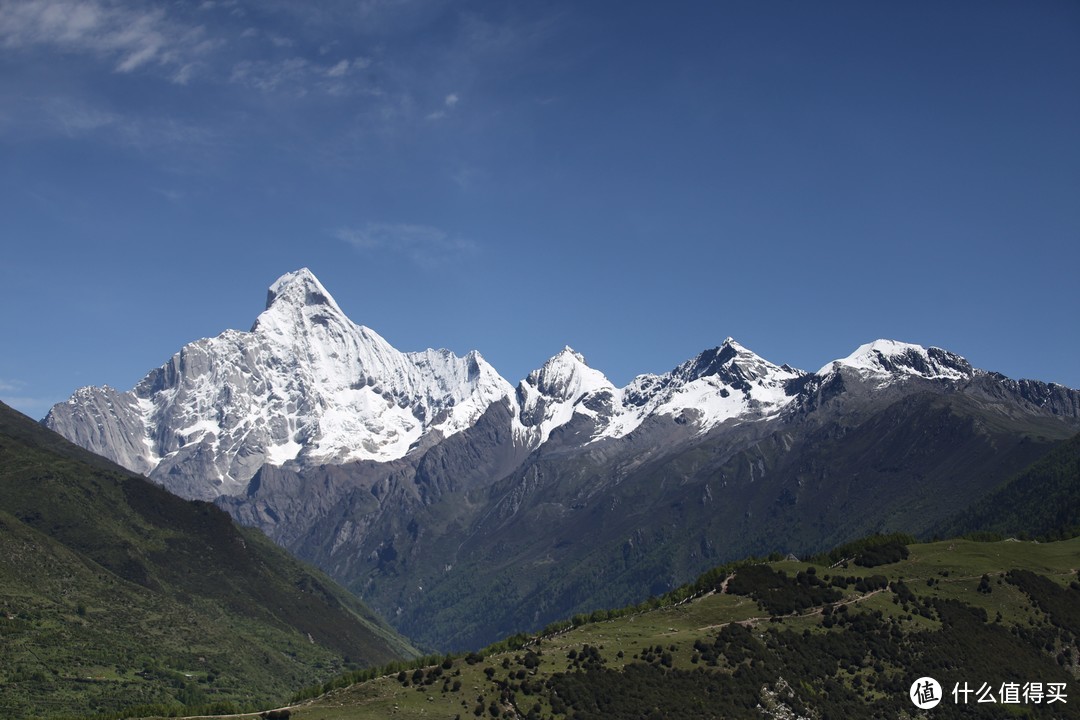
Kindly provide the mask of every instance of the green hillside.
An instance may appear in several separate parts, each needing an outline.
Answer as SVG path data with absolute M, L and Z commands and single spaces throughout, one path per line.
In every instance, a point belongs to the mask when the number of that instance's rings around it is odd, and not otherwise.
M 654 605 L 576 618 L 577 626 L 533 638 L 517 638 L 480 654 L 445 659 L 442 663 L 395 672 L 369 681 L 341 687 L 292 707 L 293 720 L 352 720 L 392 718 L 733 718 L 1080 717 L 1077 638 L 1080 634 L 1080 538 L 1053 543 L 948 541 L 908 546 L 907 559 L 868 568 L 855 563 L 888 560 L 889 553 L 853 553 L 845 566 L 789 561 L 735 565 L 720 569 Z M 945 701 L 923 716 L 907 697 L 913 681 L 923 676 L 935 677 L 942 686 Z M 966 704 L 954 702 L 953 688 L 962 691 L 965 683 L 974 691 L 986 684 L 996 702 L 978 703 L 974 692 Z M 1043 701 L 1001 702 L 1032 683 L 1042 683 Z M 1065 693 L 1064 701 L 1049 702 L 1049 689 Z
M 245 707 L 268 703 L 312 682 L 352 667 L 380 664 L 415 655 L 415 650 L 353 597 L 322 574 L 296 561 L 257 532 L 236 527 L 225 513 L 206 503 L 184 501 L 104 460 L 78 448 L 7 407 L 0 404 L 0 648 L 0 713 L 9 718 L 113 711 L 137 705 L 213 704 Z

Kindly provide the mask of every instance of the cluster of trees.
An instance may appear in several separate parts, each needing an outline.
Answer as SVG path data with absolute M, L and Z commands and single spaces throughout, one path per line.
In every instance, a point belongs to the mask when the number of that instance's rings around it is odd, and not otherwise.
M 1052 624 L 1070 636 L 1080 635 L 1080 582 L 1073 580 L 1068 587 L 1062 587 L 1045 577 L 1025 569 L 1014 569 L 1005 574 L 1005 580 L 1016 586 L 1031 598 L 1033 603 L 1047 615 Z
M 145 704 L 128 708 L 117 712 L 99 714 L 94 716 L 94 720 L 125 720 L 129 718 L 139 718 L 150 717 L 171 718 L 204 715 L 229 715 L 245 713 L 253 713 L 259 708 L 250 704 L 244 705 L 228 701 L 221 701 L 201 704 L 183 705 L 172 703 L 165 703 Z
M 908 557 L 909 553 L 907 545 L 915 543 L 916 539 L 909 535 L 901 533 L 884 535 L 877 534 L 842 545 L 827 552 L 813 557 L 812 562 L 822 565 L 831 566 L 852 562 L 863 567 L 873 567 L 898 562 Z
M 694 645 L 695 656 L 693 662 L 703 662 L 708 666 L 714 667 L 719 665 L 721 660 L 726 660 L 728 665 L 735 666 L 747 661 L 751 663 L 757 656 L 755 642 L 749 628 L 735 623 L 722 628 L 711 642 L 705 638 L 696 639 Z
M 813 607 L 835 602 L 842 598 L 842 593 L 818 577 L 813 566 L 804 571 L 799 571 L 795 577 L 790 577 L 783 571 L 775 570 L 765 564 L 740 568 L 728 582 L 727 592 L 754 598 L 764 610 L 774 615 L 786 615 Z
M 598 668 L 606 664 L 606 660 L 600 652 L 598 648 L 588 644 L 584 644 L 580 652 L 573 648 L 568 652 L 567 657 L 571 664 L 572 669 L 587 670 L 594 668 Z
M 620 671 L 604 668 L 593 668 L 587 671 L 555 674 L 551 682 L 551 706 L 554 713 L 579 720 L 660 720 L 668 718 L 698 718 L 705 720 L 761 715 L 755 709 L 759 702 L 758 690 L 762 684 L 775 681 L 763 667 L 738 671 L 734 674 L 703 671 L 670 670 L 655 665 L 633 664 Z
M 360 682 L 364 682 L 386 676 L 397 675 L 403 671 L 411 671 L 422 670 L 430 666 L 444 664 L 448 662 L 452 663 L 455 656 L 445 654 L 421 656 L 410 661 L 399 661 L 380 666 L 356 670 L 342 674 L 323 683 L 312 685 L 301 689 L 292 696 L 291 703 L 296 703 L 317 697 L 336 689 L 347 687 Z

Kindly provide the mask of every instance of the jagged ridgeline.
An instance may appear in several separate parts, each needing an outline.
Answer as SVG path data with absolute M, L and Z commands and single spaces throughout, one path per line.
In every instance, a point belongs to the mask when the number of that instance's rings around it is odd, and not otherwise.
M 166 710 L 184 704 L 224 708 L 271 704 L 303 685 L 352 667 L 375 665 L 413 656 L 417 652 L 354 597 L 321 573 L 299 563 L 256 530 L 241 528 L 211 503 L 182 500 L 152 483 L 74 445 L 0 403 L 0 715 L 14 718 L 114 711 L 140 704 Z
M 579 613 L 619 606 L 666 592 L 723 561 L 776 551 L 804 556 L 874 533 L 907 533 L 924 538 L 1080 430 L 1080 392 L 1056 384 L 1012 379 L 980 369 L 948 350 L 888 340 L 871 342 L 812 373 L 768 361 L 730 338 L 662 374 L 644 374 L 619 388 L 568 347 L 513 386 L 475 351 L 460 357 L 448 351 L 399 352 L 372 330 L 351 321 L 311 272 L 299 269 L 272 283 L 265 308 L 248 331 L 233 330 L 188 344 L 129 391 L 86 387 L 53 408 L 44 422 L 78 444 L 144 474 L 184 497 L 210 500 L 337 579 L 423 647 L 445 651 L 472 648 Z

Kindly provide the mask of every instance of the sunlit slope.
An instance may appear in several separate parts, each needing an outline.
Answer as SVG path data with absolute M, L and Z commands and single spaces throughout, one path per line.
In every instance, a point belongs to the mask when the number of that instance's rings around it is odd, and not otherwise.
M 906 560 L 876 567 L 816 565 L 793 561 L 729 568 L 709 576 L 691 600 L 656 608 L 594 614 L 595 621 L 509 649 L 464 657 L 338 689 L 294 707 L 295 719 L 475 717 L 636 718 L 760 718 L 764 707 L 779 717 L 914 717 L 917 711 L 907 696 L 914 680 L 927 674 L 940 681 L 947 699 L 933 711 L 933 717 L 1079 717 L 1076 638 L 1080 633 L 1080 591 L 1075 572 L 1080 565 L 1080 539 L 1054 543 L 949 541 L 911 546 Z M 955 704 L 951 689 L 966 682 L 975 689 L 986 682 L 998 698 L 1002 683 L 1066 683 L 1067 702 L 1014 704 Z

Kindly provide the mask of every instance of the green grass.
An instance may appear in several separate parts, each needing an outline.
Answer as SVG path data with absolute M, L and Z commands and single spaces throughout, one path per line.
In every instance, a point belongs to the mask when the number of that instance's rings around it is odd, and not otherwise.
M 7 717 L 41 717 L 118 712 L 139 705 L 170 707 L 219 703 L 241 708 L 265 706 L 301 687 L 360 665 L 376 665 L 417 655 L 416 651 L 358 601 L 319 572 L 297 562 L 256 531 L 237 528 L 222 511 L 206 503 L 187 502 L 72 445 L 7 408 L 0 406 L 0 648 L 0 713 Z
M 753 687 L 760 700 L 811 709 L 825 706 L 846 708 L 849 717 L 869 717 L 892 709 L 915 710 L 906 699 L 906 687 L 918 675 L 938 673 L 944 682 L 968 673 L 971 681 L 995 672 L 1028 672 L 1020 680 L 1061 679 L 1076 688 L 1076 666 L 1059 667 L 1055 659 L 1069 633 L 1055 628 L 1024 592 L 1001 578 L 1011 567 L 1027 568 L 1066 588 L 1080 566 L 1079 538 L 1056 543 L 1008 542 L 983 543 L 961 540 L 912 545 L 907 560 L 874 568 L 814 566 L 818 575 L 866 577 L 879 574 L 906 584 L 916 602 L 901 604 L 894 589 L 864 594 L 849 588 L 839 603 L 872 630 L 854 632 L 850 626 L 824 627 L 821 606 L 774 620 L 752 598 L 713 592 L 688 602 L 583 625 L 533 642 L 527 648 L 491 654 L 475 665 L 460 657 L 431 684 L 400 683 L 393 675 L 341 689 L 295 707 L 293 718 L 323 720 L 447 717 L 473 718 L 480 697 L 486 719 L 492 699 L 505 711 L 511 706 L 500 701 L 507 683 L 515 684 L 514 703 L 520 718 L 539 703 L 539 717 L 569 717 L 565 712 L 555 712 L 546 680 L 570 691 L 569 678 L 580 677 L 597 686 L 633 676 L 634 684 L 622 688 L 631 693 L 652 676 L 672 688 L 708 677 L 744 672 L 751 683 L 764 676 L 770 691 L 781 690 L 775 699 Z M 749 626 L 759 661 L 720 664 L 706 668 L 694 642 L 712 642 L 732 624 Z M 874 629 L 896 629 L 903 638 L 894 650 L 884 651 L 877 671 L 869 652 L 852 667 L 830 668 L 825 660 L 828 636 L 848 643 L 872 642 Z M 585 646 L 597 648 L 604 668 L 586 670 L 568 657 L 571 652 L 580 654 Z M 1078 702 L 1065 707 L 1020 707 L 1036 717 L 1076 717 Z M 806 563 L 776 562 L 769 565 L 792 576 L 810 566 Z M 540 653 L 538 666 L 526 670 L 522 662 L 527 651 Z M 929 666 L 943 655 L 957 663 L 951 671 Z M 541 690 L 525 693 L 517 677 L 518 671 Z M 979 648 L 1007 650 L 1002 657 L 980 658 Z M 962 708 L 941 706 L 935 717 L 951 717 Z M 983 574 L 991 578 L 991 593 L 977 591 Z M 964 607 L 986 610 L 987 621 L 978 620 Z M 761 717 L 760 713 L 735 711 L 725 717 Z M 911 667 L 893 663 L 888 657 L 915 659 Z M 965 709 L 976 716 L 991 716 L 987 707 Z M 932 605 L 927 618 L 918 612 L 923 600 Z M 669 655 L 670 668 L 655 651 L 658 645 Z M 783 675 L 796 668 L 815 678 Z M 1055 644 L 1052 653 L 1040 645 L 1049 636 Z M 820 694 L 835 683 L 832 701 Z M 1014 627 L 1038 636 L 1016 637 Z M 577 717 L 599 717 L 583 707 Z M 795 657 L 809 648 L 811 661 Z M 677 702 L 670 697 L 657 696 L 657 703 Z M 787 697 L 780 676 L 794 694 Z M 947 599 L 961 604 L 936 606 Z M 943 622 L 945 610 L 952 621 Z

